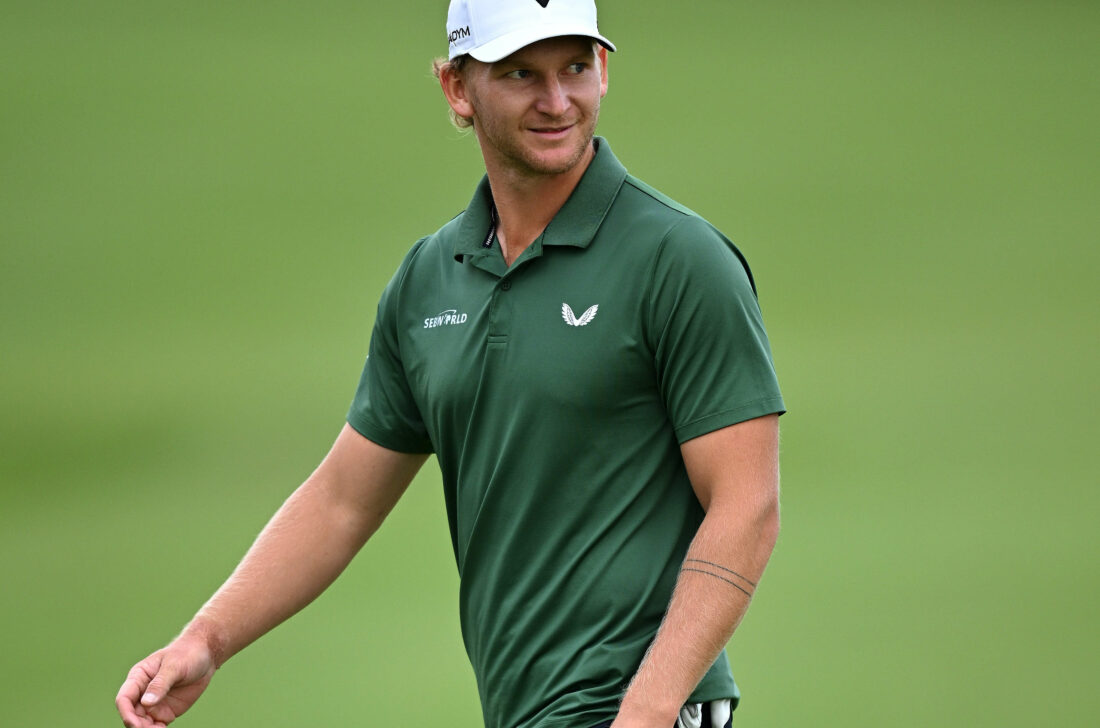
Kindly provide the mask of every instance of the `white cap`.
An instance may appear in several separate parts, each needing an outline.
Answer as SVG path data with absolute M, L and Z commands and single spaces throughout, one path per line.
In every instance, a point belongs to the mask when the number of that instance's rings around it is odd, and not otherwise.
M 495 62 L 530 44 L 547 38 L 576 35 L 591 37 L 613 52 L 615 46 L 598 32 L 595 0 L 451 0 L 447 20 L 450 59 L 463 54 L 468 54 L 483 62 Z

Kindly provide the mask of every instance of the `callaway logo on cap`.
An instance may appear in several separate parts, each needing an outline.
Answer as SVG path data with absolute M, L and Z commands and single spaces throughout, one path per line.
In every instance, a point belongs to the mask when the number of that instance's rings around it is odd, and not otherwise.
M 547 38 L 575 35 L 591 37 L 613 52 L 616 47 L 598 32 L 595 0 L 451 0 L 447 20 L 450 59 L 463 54 L 468 54 L 483 62 L 497 61 L 530 44 Z

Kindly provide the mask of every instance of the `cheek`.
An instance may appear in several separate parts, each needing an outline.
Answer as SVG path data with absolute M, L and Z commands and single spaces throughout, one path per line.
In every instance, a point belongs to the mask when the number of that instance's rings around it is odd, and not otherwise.
M 525 112 L 524 108 L 515 104 L 513 99 L 493 99 L 489 104 L 478 104 L 479 116 L 488 123 L 499 127 L 503 127 L 521 124 Z

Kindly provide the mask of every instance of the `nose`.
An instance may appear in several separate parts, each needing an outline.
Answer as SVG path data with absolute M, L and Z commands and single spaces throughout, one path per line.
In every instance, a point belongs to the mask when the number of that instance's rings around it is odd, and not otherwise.
M 566 89 L 557 76 L 550 76 L 542 86 L 539 95 L 536 105 L 537 111 L 552 117 L 563 117 L 571 104 Z

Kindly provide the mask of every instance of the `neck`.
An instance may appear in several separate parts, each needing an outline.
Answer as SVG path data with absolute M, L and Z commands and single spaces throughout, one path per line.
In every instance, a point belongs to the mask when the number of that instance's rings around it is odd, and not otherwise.
M 579 182 L 595 154 L 594 146 L 590 144 L 582 159 L 568 171 L 555 175 L 535 175 L 523 174 L 513 169 L 487 164 L 487 173 L 499 219 L 497 234 L 506 263 L 510 266 L 542 232 L 565 203 Z

